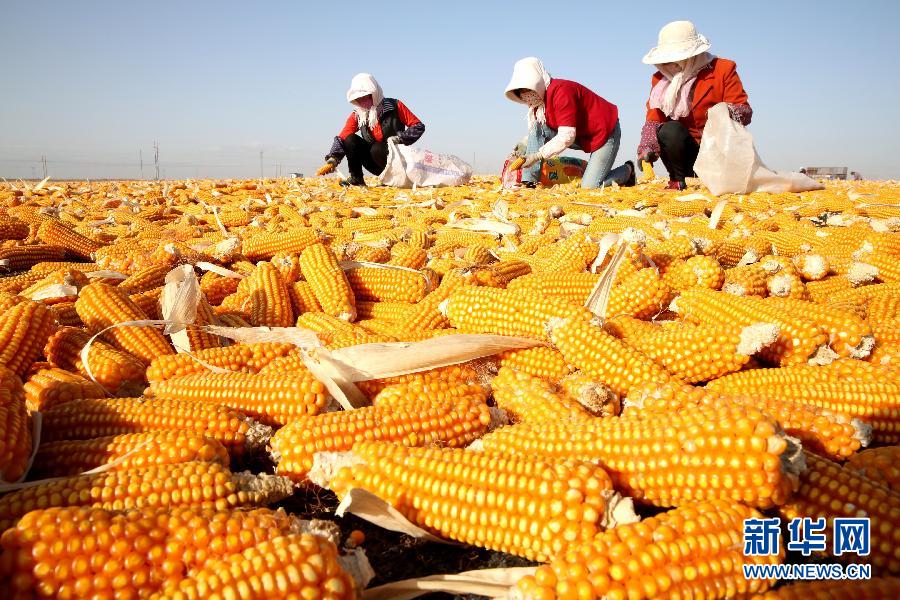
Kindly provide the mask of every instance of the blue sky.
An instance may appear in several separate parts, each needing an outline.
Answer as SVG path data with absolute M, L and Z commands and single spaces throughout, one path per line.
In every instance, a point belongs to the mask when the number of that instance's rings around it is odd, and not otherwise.
M 619 106 L 623 140 L 617 164 L 634 156 L 653 70 L 640 60 L 655 43 L 659 28 L 672 19 L 690 19 L 711 40 L 713 53 L 736 61 L 755 113 L 751 129 L 763 160 L 774 169 L 797 169 L 804 165 L 847 166 L 873 178 L 900 178 L 900 129 L 893 108 L 900 95 L 896 28 L 900 15 L 897 2 L 554 2 L 447 2 L 194 2 L 4 1 L 0 15 L 0 174 L 8 178 L 41 175 L 41 156 L 45 156 L 52 177 L 139 177 L 139 150 L 143 151 L 145 177 L 152 177 L 153 141 L 159 142 L 161 167 L 165 177 L 256 177 L 262 150 L 266 177 L 274 175 L 276 160 L 284 171 L 312 172 L 318 166 L 350 110 L 344 95 L 353 74 L 363 71 L 376 75 L 387 95 L 401 98 L 427 125 L 420 144 L 436 152 L 453 153 L 475 163 L 477 172 L 496 172 L 512 145 L 525 133 L 524 109 L 502 95 L 516 59 L 537 55 L 555 76 L 579 81 Z

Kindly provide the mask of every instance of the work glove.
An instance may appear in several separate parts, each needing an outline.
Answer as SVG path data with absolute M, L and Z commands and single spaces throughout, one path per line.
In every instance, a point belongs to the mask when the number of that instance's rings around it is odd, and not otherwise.
M 543 158 L 539 151 L 525 155 L 524 159 L 522 164 L 520 168 L 528 168 L 541 161 Z
M 525 161 L 525 156 L 518 155 L 513 155 L 510 157 L 511 161 L 508 166 L 508 171 L 515 171 L 521 169 Z
M 652 151 L 647 151 L 638 155 L 638 160 L 639 164 L 645 162 L 652 164 L 659 158 L 657 153 Z
M 403 144 L 403 143 L 402 139 L 398 136 L 395 135 L 388 138 L 387 142 L 389 143 L 392 141 L 396 142 L 398 144 Z
M 335 171 L 336 166 L 337 162 L 334 158 L 329 158 L 323 166 L 319 168 L 315 175 L 320 176 L 329 174 Z

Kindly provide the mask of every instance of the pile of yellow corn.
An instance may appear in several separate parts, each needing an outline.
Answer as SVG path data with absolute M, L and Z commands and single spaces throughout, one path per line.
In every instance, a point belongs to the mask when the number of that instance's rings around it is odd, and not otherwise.
M 476 179 L 470 186 L 435 190 L 343 189 L 326 180 L 16 183 L 0 185 L 0 587 L 8 597 L 357 598 L 367 582 L 353 575 L 331 526 L 308 527 L 303 515 L 265 508 L 304 488 L 325 486 L 341 498 L 362 487 L 431 535 L 532 560 L 538 567 L 509 587 L 516 598 L 795 597 L 898 597 L 900 589 L 900 314 L 900 185 L 888 182 L 829 183 L 822 192 L 711 197 L 701 188 L 676 193 L 652 187 L 502 191 L 495 179 Z M 373 343 L 438 341 L 449 334 L 492 334 L 533 340 L 534 345 L 467 362 L 443 361 L 390 377 L 345 379 L 365 406 L 341 409 L 332 397 L 335 383 L 312 366 L 310 356 Z M 871 554 L 816 558 L 869 563 L 873 580 L 802 583 L 744 577 L 742 567 L 809 560 L 786 549 L 788 519 L 819 518 L 871 518 Z M 192 269 L 200 292 L 185 331 L 162 327 L 164 286 Z M 766 556 L 743 555 L 744 520 L 781 517 L 782 541 Z M 609 297 L 598 304 L 596 293 L 605 280 Z

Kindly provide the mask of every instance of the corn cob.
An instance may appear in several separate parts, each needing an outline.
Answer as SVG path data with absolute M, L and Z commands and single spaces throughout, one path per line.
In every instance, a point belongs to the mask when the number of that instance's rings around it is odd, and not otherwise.
M 352 254 L 348 254 L 347 257 L 352 260 L 376 263 L 386 263 L 390 260 L 392 255 L 391 250 L 384 246 L 372 246 L 365 245 L 355 248 Z
M 506 367 L 553 382 L 557 382 L 577 369 L 569 364 L 559 351 L 545 346 L 534 346 L 536 347 L 519 350 L 509 350 L 498 355 L 498 364 L 501 368 Z
M 298 281 L 287 287 L 292 309 L 295 315 L 300 316 L 308 312 L 321 312 L 321 308 L 309 283 L 305 281 Z
M 294 317 L 287 285 L 278 270 L 271 263 L 263 262 L 256 269 L 251 276 L 247 278 L 249 288 L 251 324 L 255 326 L 282 327 L 290 327 L 294 322 Z
M 3 217 L 0 220 L 0 240 L 23 240 L 29 236 L 30 230 L 29 224 L 14 217 Z
M 300 258 L 299 254 L 289 253 L 278 253 L 271 259 L 270 264 L 276 268 L 285 284 L 289 285 L 302 279 L 302 271 L 300 263 Z
M 725 272 L 714 257 L 707 256 L 694 256 L 684 261 L 676 260 L 669 264 L 663 274 L 663 279 L 671 289 L 679 291 L 696 287 L 711 289 L 721 289 L 725 279 Z
M 473 383 L 479 381 L 479 375 L 473 367 L 465 364 L 457 364 L 398 376 L 368 380 L 356 382 L 357 387 L 370 399 L 374 398 L 382 391 L 387 388 L 402 384 L 427 385 L 442 382 L 450 384 L 455 383 Z
M 888 325 L 893 323 L 900 319 L 900 294 L 882 294 L 873 297 L 867 301 L 866 312 L 869 322 L 876 325 Z
M 0 365 L 0 441 L 0 481 L 15 482 L 24 475 L 33 446 L 31 418 L 28 413 L 21 381 L 15 373 Z
M 354 582 L 341 566 L 335 544 L 313 534 L 292 534 L 263 541 L 238 553 L 210 561 L 194 573 L 176 583 L 168 583 L 161 593 L 152 597 L 176 600 L 194 600 L 207 597 L 260 599 L 313 597 L 331 600 L 351 600 L 356 597 Z M 265 564 L 265 570 L 261 571 L 255 566 Z
M 41 224 L 37 232 L 37 237 L 46 244 L 59 246 L 63 248 L 70 254 L 76 257 L 87 260 L 93 260 L 93 253 L 103 245 L 78 233 L 57 220 L 51 219 Z
M 777 374 L 773 380 L 778 382 L 777 387 L 772 387 L 771 379 L 768 386 L 751 388 L 747 385 L 741 391 L 758 399 L 767 398 L 802 404 L 827 410 L 833 413 L 840 413 L 856 418 L 872 427 L 872 440 L 879 443 L 896 444 L 900 442 L 900 409 L 894 400 L 900 392 L 900 384 L 888 383 L 850 381 L 801 383 L 783 382 L 777 381 Z M 717 390 L 726 393 L 732 392 L 733 388 L 724 386 L 716 386 Z
M 429 282 L 422 273 L 388 268 L 361 267 L 348 270 L 346 274 L 348 280 L 357 300 L 386 301 L 413 303 L 419 302 L 430 290 Z
M 830 266 L 828 261 L 825 257 L 815 254 L 804 254 L 794 258 L 793 262 L 797 270 L 806 282 L 823 280 L 827 277 L 830 271 Z
M 88 597 L 118 594 L 123 597 L 147 597 L 170 583 L 175 585 L 210 561 L 253 547 L 271 536 L 303 531 L 309 525 L 279 510 L 219 510 L 189 506 L 180 506 L 169 509 L 145 509 L 118 511 L 87 507 L 47 508 L 29 512 L 2 539 L 3 554 L 0 560 L 0 582 L 15 595 L 53 595 L 60 598 Z M 83 548 L 89 555 L 72 555 L 69 546 Z
M 200 402 L 176 401 L 142 398 L 122 398 L 118 399 L 96 399 L 78 400 L 63 404 L 43 413 L 42 441 L 79 440 L 122 434 L 161 431 L 189 430 L 217 440 L 224 444 L 233 458 L 238 458 L 263 446 L 271 432 L 271 428 L 258 424 L 241 413 L 223 406 Z
M 600 328 L 585 321 L 570 319 L 554 321 L 550 326 L 550 338 L 554 345 L 562 354 L 566 361 L 608 387 L 619 396 L 624 397 L 633 386 L 651 382 L 661 384 L 673 379 L 666 371 L 647 356 L 633 349 Z
M 643 269 L 621 279 L 619 283 L 614 286 L 610 293 L 607 313 L 609 317 L 624 315 L 642 319 L 649 319 L 663 311 L 671 298 L 671 291 L 669 287 L 653 269 Z
M 816 303 L 786 298 L 769 298 L 765 303 L 778 309 L 795 314 L 800 314 L 814 321 L 825 331 L 829 334 L 829 346 L 843 357 L 863 358 L 869 354 L 873 345 L 872 332 L 868 324 L 861 318 L 851 312 L 839 310 L 832 306 L 826 307 Z
M 529 337 L 540 340 L 547 340 L 547 327 L 552 318 L 562 318 L 588 322 L 592 317 L 591 313 L 579 305 L 555 297 L 543 297 L 527 292 L 514 292 L 502 289 L 481 287 L 467 288 L 454 292 L 447 301 L 445 313 L 452 326 L 465 333 L 490 333 L 503 335 Z
M 585 420 L 593 417 L 580 404 L 552 387 L 548 382 L 508 368 L 501 368 L 491 383 L 494 401 L 498 407 L 506 412 L 512 422 L 541 422 L 547 420 Z
M 894 598 L 900 596 L 900 578 L 894 577 L 874 577 L 870 579 L 858 580 L 825 580 L 797 582 L 782 586 L 765 594 L 758 596 L 759 600 L 880 600 L 886 598 Z
M 43 346 L 57 328 L 54 313 L 39 303 L 25 300 L 3 311 L 0 315 L 0 365 L 5 366 L 22 378 L 33 363 L 41 354 Z
M 319 235 L 313 228 L 298 227 L 284 233 L 272 234 L 258 234 L 242 241 L 242 252 L 250 261 L 267 260 L 279 253 L 301 253 L 307 248 L 322 241 Z
M 787 520 L 800 517 L 823 518 L 827 520 L 826 532 L 832 532 L 834 518 L 867 517 L 871 519 L 871 552 L 869 556 L 856 558 L 890 573 L 900 572 L 900 496 L 859 474 L 850 468 L 808 453 L 806 457 L 808 469 L 801 479 L 800 488 L 787 503 L 779 508 L 779 514 Z M 838 559 L 853 559 L 853 555 L 843 554 Z
M 75 475 L 125 458 L 114 468 L 125 469 L 194 461 L 211 462 L 229 465 L 229 454 L 221 442 L 190 431 L 154 431 L 145 433 L 124 434 L 83 440 L 63 440 L 41 444 L 35 457 L 31 477 L 35 479 Z
M 405 267 L 418 270 L 424 267 L 428 259 L 424 246 L 413 245 L 412 243 L 398 243 L 391 248 L 390 257 L 386 264 Z M 421 240 L 417 243 L 422 243 Z
M 195 358 L 185 355 L 162 356 L 153 360 L 147 370 L 147 376 L 150 382 L 158 382 L 188 375 L 207 373 L 207 368 L 196 360 L 231 371 L 245 373 L 257 373 L 265 366 L 277 358 L 284 356 L 293 351 L 295 346 L 285 343 L 258 343 L 256 344 L 242 344 L 205 350 L 195 353 Z
M 504 259 L 487 266 L 478 267 L 470 270 L 474 281 L 478 285 L 483 285 L 488 287 L 507 288 L 510 283 L 520 277 L 530 274 L 532 269 L 530 265 L 523 261 L 511 259 Z
M 781 545 L 769 556 L 744 556 L 742 552 L 745 519 L 762 519 L 762 513 L 737 503 L 722 501 L 689 504 L 633 524 L 626 524 L 605 532 L 560 554 L 550 564 L 538 567 L 535 573 L 519 580 L 509 597 L 518 600 L 530 599 L 601 598 L 638 600 L 656 598 L 734 598 L 765 591 L 775 583 L 774 579 L 746 579 L 742 571 L 742 564 L 781 564 L 785 554 Z
M 884 284 L 864 285 L 833 293 L 827 301 L 830 304 L 834 303 L 849 302 L 860 304 L 865 304 L 874 297 L 884 294 L 896 294 L 900 293 L 900 283 L 882 283 Z
M 812 301 L 820 303 L 829 303 L 834 295 L 840 292 L 852 290 L 853 288 L 849 280 L 846 277 L 834 275 L 820 280 L 810 281 L 806 283 L 806 289 L 809 296 Z
M 73 373 L 57 368 L 39 370 L 33 374 L 24 385 L 28 409 L 35 411 L 43 411 L 69 401 L 88 398 L 106 398 L 106 392 L 97 384 Z
M 130 299 L 123 293 L 105 284 L 95 283 L 83 288 L 76 303 L 76 309 L 80 317 L 92 332 L 96 333 L 122 322 L 147 319 L 147 315 Z M 151 328 L 136 326 L 124 326 L 110 329 L 104 333 L 104 337 L 117 347 L 133 355 L 148 364 L 155 357 L 174 353 L 174 351 L 159 331 Z
M 188 375 L 151 383 L 148 393 L 159 399 L 198 401 L 231 407 L 262 423 L 270 425 L 282 425 L 299 416 L 317 414 L 325 409 L 329 397 L 323 384 L 314 378 L 308 370 L 280 374 L 277 378 L 266 375 L 246 373 L 205 373 Z
M 801 314 L 786 311 L 759 298 L 739 297 L 710 290 L 694 289 L 683 292 L 673 303 L 673 307 L 682 319 L 695 323 L 721 323 L 733 326 L 745 327 L 759 322 L 772 323 L 779 326 L 779 336 L 777 341 L 763 350 L 761 355 L 767 360 L 784 365 L 805 362 L 826 345 L 828 338 L 826 332 L 814 321 Z
M 769 294 L 768 285 L 768 274 L 757 262 L 753 264 L 738 266 L 725 271 L 725 278 L 722 290 L 730 294 L 741 296 L 754 296 L 765 297 Z
M 867 478 L 886 487 L 895 493 L 900 492 L 900 468 L 898 468 L 900 456 L 900 446 L 886 446 L 877 448 L 866 449 L 849 457 L 846 466 Z
M 561 393 L 569 399 L 575 401 L 584 408 L 587 412 L 596 417 L 603 417 L 618 416 L 621 412 L 621 399 L 612 390 L 589 375 L 580 371 L 576 371 L 560 380 L 558 385 Z
M 44 278 L 44 274 L 28 271 L 28 272 L 16 275 L 0 277 L 0 293 L 18 294 L 18 293 Z
M 674 376 L 689 383 L 697 383 L 711 380 L 739 370 L 747 364 L 751 356 L 767 345 L 774 342 L 777 337 L 778 327 L 770 324 L 759 323 L 745 327 L 709 324 L 695 325 L 675 322 L 669 326 L 655 329 L 647 328 L 645 322 L 625 317 L 620 317 L 606 323 L 606 329 L 623 340 L 630 346 L 650 357 Z
M 135 508 L 163 508 L 192 505 L 202 508 L 224 509 L 275 503 L 291 494 L 291 485 L 285 478 L 268 475 L 255 475 L 248 472 L 233 473 L 226 467 L 219 464 L 206 462 L 189 462 L 110 471 L 101 474 L 74 476 L 50 481 L 15 491 L 0 498 L 0 528 L 5 530 L 12 526 L 29 511 L 39 508 L 75 506 L 86 506 L 116 510 L 125 510 Z
M 580 272 L 586 269 L 595 259 L 599 250 L 599 244 L 587 235 L 579 233 L 571 236 L 557 244 L 547 247 L 547 256 L 542 256 L 542 260 L 532 266 L 537 272 Z
M 59 246 L 36 244 L 37 245 L 19 246 L 7 248 L 0 248 L 0 271 L 22 271 L 30 269 L 35 264 L 47 261 L 63 261 L 66 252 L 65 249 Z
M 317 300 L 323 311 L 328 314 L 347 321 L 353 321 L 356 316 L 354 294 L 346 275 L 340 267 L 333 251 L 329 247 L 322 244 L 314 244 L 304 249 L 301 255 L 301 266 Z
M 518 277 L 508 284 L 507 289 L 511 291 L 536 293 L 541 296 L 550 295 L 566 299 L 572 302 L 583 305 L 599 281 L 600 275 L 588 273 L 552 272 L 551 273 L 531 274 Z
M 277 464 L 277 473 L 298 482 L 303 481 L 312 467 L 315 453 L 325 451 L 350 451 L 355 444 L 365 441 L 387 441 L 409 446 L 428 446 L 437 444 L 447 447 L 464 447 L 482 435 L 491 421 L 490 413 L 485 402 L 472 402 L 467 398 L 445 401 L 414 398 L 405 403 L 365 407 L 350 411 L 341 411 L 294 419 L 278 431 L 271 443 L 273 458 Z
M 211 305 L 216 306 L 220 305 L 225 298 L 236 291 L 241 280 L 230 277 L 225 277 L 216 273 L 209 271 L 200 278 L 200 288 Z
M 128 299 L 149 319 L 161 319 L 161 298 L 163 287 L 159 287 L 128 295 Z M 117 288 L 110 288 L 117 291 Z
M 389 385 L 380 391 L 371 399 L 374 406 L 393 407 L 399 407 L 420 399 L 427 399 L 433 402 L 450 402 L 466 400 L 471 403 L 478 405 L 483 404 L 487 401 L 488 389 L 476 380 L 454 377 L 455 373 L 450 372 L 448 378 L 415 378 L 405 382 Z
M 635 519 L 629 508 L 613 490 L 609 476 L 594 464 L 572 460 L 546 461 L 529 457 L 513 457 L 503 460 L 460 449 L 410 448 L 385 442 L 365 442 L 356 445 L 352 453 L 360 463 L 340 469 L 328 484 L 340 497 L 353 487 L 364 488 L 385 500 L 414 523 L 438 535 L 451 539 L 540 561 L 550 560 L 571 544 L 590 539 L 617 519 L 628 521 Z M 535 527 L 535 518 L 543 523 L 543 527 Z
M 754 394 L 731 393 L 705 388 L 671 385 L 660 386 L 650 385 L 632 390 L 627 403 L 645 415 L 655 414 L 666 415 L 673 411 L 692 410 L 703 410 L 708 406 L 729 403 L 758 409 L 776 420 L 786 433 L 801 441 L 805 449 L 836 460 L 843 460 L 852 455 L 862 447 L 868 445 L 871 439 L 871 428 L 858 419 L 847 414 L 770 396 L 760 397 Z
M 613 417 L 565 423 L 550 422 L 535 424 L 522 423 L 498 429 L 484 436 L 478 443 L 487 454 L 541 456 L 550 459 L 573 458 L 598 462 L 612 476 L 617 490 L 642 502 L 657 506 L 677 506 L 686 502 L 725 498 L 762 509 L 783 504 L 797 484 L 797 472 L 802 469 L 796 446 L 778 427 L 774 420 L 754 408 L 724 404 L 711 406 L 702 412 L 674 411 L 662 416 L 639 417 Z
M 439 286 L 424 297 L 421 301 L 416 304 L 416 310 L 402 324 L 400 329 L 407 331 L 417 331 L 441 329 L 450 326 L 449 319 L 439 310 L 440 305 L 459 289 L 476 285 L 471 275 L 458 271 L 452 271 L 444 275 Z
M 168 265 L 151 265 L 132 274 L 126 279 L 121 281 L 117 288 L 127 294 L 134 294 L 161 287 L 165 284 L 165 279 L 167 274 L 171 270 Z
M 43 352 L 48 361 L 54 366 L 67 371 L 77 372 L 85 377 L 89 377 L 88 366 L 95 381 L 112 394 L 139 394 L 145 386 L 144 364 L 132 355 L 116 349 L 100 340 L 95 340 L 88 352 L 88 365 L 83 362 L 80 355 L 81 351 L 90 339 L 91 335 L 72 327 L 62 327 L 49 338 Z

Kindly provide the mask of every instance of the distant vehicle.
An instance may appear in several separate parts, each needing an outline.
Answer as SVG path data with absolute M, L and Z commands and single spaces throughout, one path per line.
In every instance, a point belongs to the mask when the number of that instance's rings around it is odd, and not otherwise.
M 804 167 L 801 171 L 810 177 L 816 179 L 829 179 L 846 180 L 848 173 L 848 167 Z
M 295 172 L 291 172 L 290 175 L 291 178 L 303 178 L 304 176 L 304 174 L 303 173 Z

